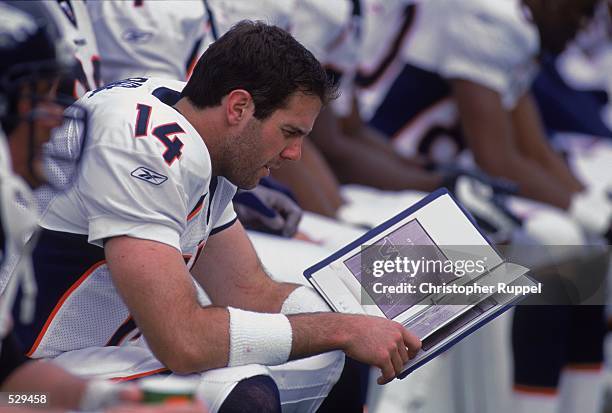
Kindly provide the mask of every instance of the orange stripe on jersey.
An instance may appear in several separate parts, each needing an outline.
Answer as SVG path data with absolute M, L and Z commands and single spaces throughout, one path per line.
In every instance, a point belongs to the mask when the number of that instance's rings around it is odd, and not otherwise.
M 598 372 L 602 370 L 603 368 L 603 363 L 570 363 L 565 366 L 565 368 L 569 370 L 589 372 Z
M 187 220 L 189 221 L 194 218 L 197 214 L 201 212 L 203 208 L 203 204 L 201 204 L 196 208 L 188 215 Z
M 514 384 L 513 389 L 516 392 L 544 396 L 548 396 L 552 397 L 558 395 L 558 389 L 552 387 L 534 386 Z
M 202 211 L 204 205 L 204 201 L 208 193 L 207 193 L 203 195 L 202 195 L 197 202 L 192 211 L 188 214 L 187 221 L 189 221 L 195 217 L 196 215 Z
M 26 354 L 26 356 L 31 357 L 38 347 L 47 330 L 57 313 L 64 303 L 72 293 L 98 268 L 106 262 L 104 259 L 92 265 L 65 293 L 64 293 L 56 305 L 47 319 L 44 325 L 36 339 L 32 347 Z
M 129 376 L 112 378 L 109 380 L 116 382 L 122 382 L 136 379 L 156 374 L 167 371 L 169 371 L 169 369 L 164 367 L 157 369 L 153 370 L 132 375 Z

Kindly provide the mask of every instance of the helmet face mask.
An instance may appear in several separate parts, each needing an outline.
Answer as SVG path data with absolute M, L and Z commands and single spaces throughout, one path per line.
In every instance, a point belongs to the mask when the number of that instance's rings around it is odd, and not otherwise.
M 78 154 L 48 143 L 54 134 L 53 130 L 66 122 L 76 122 L 82 124 L 78 130 L 86 131 L 86 115 L 84 109 L 76 107 L 63 111 L 73 103 L 73 98 L 68 96 L 57 96 L 57 89 L 60 78 L 72 78 L 76 69 L 76 59 L 60 41 L 53 38 L 52 31 L 35 20 L 31 19 L 19 27 L 0 29 L 0 87 L 0 121 L 8 139 L 15 172 L 22 176 L 33 189 L 48 182 L 52 187 L 62 188 L 71 183 L 73 174 L 69 170 L 76 170 L 76 164 L 80 158 L 80 150 Z M 64 166 L 61 179 L 57 180 L 59 173 L 47 164 L 58 165 L 59 162 Z M 11 7 L 12 12 L 23 13 Z M 76 163 L 72 167 L 69 162 Z
M 73 180 L 68 178 L 68 171 L 75 168 L 80 158 L 81 150 L 85 136 L 87 118 L 85 109 L 73 103 L 71 98 L 56 95 L 58 76 L 54 78 L 44 78 L 32 79 L 28 85 L 21 81 L 20 90 L 12 94 L 10 104 L 13 109 L 4 119 L 3 125 L 8 125 L 6 129 L 14 170 L 25 179 L 32 188 L 48 183 L 57 188 L 64 188 Z M 78 128 L 78 133 L 79 142 L 70 142 L 71 147 L 67 147 L 67 142 L 62 143 L 52 137 L 59 137 L 60 131 L 56 129 L 61 126 L 67 126 L 67 122 L 71 122 L 71 128 Z M 57 173 L 50 175 L 46 163 L 62 164 L 64 177 L 58 181 L 52 179 L 58 177 Z M 69 163 L 75 163 L 74 167 L 70 167 Z

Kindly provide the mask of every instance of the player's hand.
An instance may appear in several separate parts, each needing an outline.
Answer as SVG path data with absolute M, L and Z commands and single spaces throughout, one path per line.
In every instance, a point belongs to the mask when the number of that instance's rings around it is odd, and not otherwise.
M 421 347 L 421 341 L 400 324 L 385 318 L 371 316 L 353 315 L 347 324 L 349 337 L 345 345 L 344 350 L 347 355 L 361 362 L 380 368 L 382 373 L 377 382 L 382 385 L 388 383 L 401 373 L 406 362 L 416 356 Z
M 138 385 L 130 383 L 125 383 L 122 387 L 118 395 L 118 399 L 122 402 L 133 403 L 137 403 L 142 401 L 143 395 L 141 390 Z
M 302 216 L 302 210 L 289 196 L 278 190 L 260 185 L 251 190 L 239 190 L 234 199 L 234 205 L 238 218 L 247 229 L 254 229 L 272 233 L 286 237 L 291 237 L 296 233 L 298 225 Z

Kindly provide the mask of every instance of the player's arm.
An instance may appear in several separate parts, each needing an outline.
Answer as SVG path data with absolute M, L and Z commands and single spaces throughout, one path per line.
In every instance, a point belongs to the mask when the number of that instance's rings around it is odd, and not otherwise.
M 349 137 L 342 133 L 339 123 L 331 108 L 327 107 L 323 109 L 316 122 L 310 136 L 331 165 L 341 182 L 362 184 L 386 190 L 393 190 L 412 189 L 428 191 L 437 188 L 442 182 L 442 177 L 408 164 L 386 150 L 381 150 L 381 146 L 375 146 L 356 137 Z
M 387 319 L 367 316 L 330 313 L 288 315 L 292 337 L 289 358 L 299 358 L 337 349 L 342 350 L 359 361 L 379 367 L 383 371 L 382 383 L 390 380 L 401 371 L 403 365 L 409 358 L 414 356 L 420 347 L 420 342 L 399 324 Z M 191 270 L 216 306 L 233 307 L 260 313 L 278 313 L 289 294 L 299 286 L 292 284 L 275 282 L 264 271 L 254 249 L 241 224 L 237 220 L 232 226 L 210 237 L 201 255 Z M 262 333 L 271 334 L 271 326 L 262 318 L 262 323 L 252 322 L 252 328 L 261 329 Z M 232 336 L 241 332 L 232 331 Z M 257 320 L 257 316 L 252 314 L 253 320 Z
M 353 137 L 355 139 L 360 140 L 363 144 L 371 146 L 373 150 L 379 151 L 393 158 L 399 159 L 402 163 L 417 168 L 423 168 L 426 162 L 416 157 L 408 158 L 400 155 L 389 142 L 389 139 L 382 133 L 364 122 L 359 111 L 359 106 L 357 98 L 353 96 L 350 113 L 347 116 L 338 118 L 342 132 L 347 136 Z
M 512 122 L 515 132 L 516 139 L 522 154 L 535 161 L 552 174 L 570 190 L 575 192 L 583 190 L 584 187 L 571 172 L 566 163 L 553 149 L 546 138 L 538 108 L 535 103 L 532 95 L 528 92 L 521 97 L 512 113 Z
M 80 401 L 86 386 L 86 381 L 74 376 L 57 366 L 51 363 L 38 361 L 28 361 L 13 372 L 2 384 L 0 388 L 3 392 L 26 392 L 36 394 L 42 394 L 53 395 L 48 400 L 47 407 L 62 407 L 74 409 L 78 409 Z
M 228 331 L 228 313 L 226 309 L 217 307 L 202 308 L 198 303 L 196 291 L 191 277 L 180 252 L 167 244 L 125 236 L 119 236 L 107 240 L 104 245 L 107 263 L 115 286 L 156 357 L 168 368 L 177 373 L 188 373 L 226 366 L 228 361 L 229 336 Z
M 493 176 L 504 177 L 518 183 L 520 195 L 551 204 L 564 209 L 569 206 L 572 192 L 564 183 L 537 162 L 523 155 L 519 149 L 516 134 L 511 115 L 503 108 L 500 95 L 496 92 L 486 87 L 467 80 L 455 79 L 451 81 L 454 95 L 456 99 L 465 135 L 477 163 L 484 171 Z
M 288 163 L 281 168 L 273 171 L 273 177 L 289 187 L 296 198 L 300 207 L 306 210 L 330 217 L 334 217 L 342 202 L 339 190 L 339 183 L 325 160 L 309 139 L 304 139 L 302 147 L 302 156 L 299 162 Z

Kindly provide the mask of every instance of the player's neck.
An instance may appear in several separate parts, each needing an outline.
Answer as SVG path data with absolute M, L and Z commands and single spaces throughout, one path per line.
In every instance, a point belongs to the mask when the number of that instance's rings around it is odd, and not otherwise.
M 197 108 L 186 98 L 181 98 L 174 106 L 187 120 L 194 128 L 198 133 L 204 142 L 211 158 L 212 168 L 213 175 L 217 175 L 214 168 L 219 165 L 218 158 L 218 150 L 220 143 L 225 137 L 223 125 L 219 123 L 220 117 L 215 114 L 216 111 L 223 110 L 221 106 L 201 109 Z

